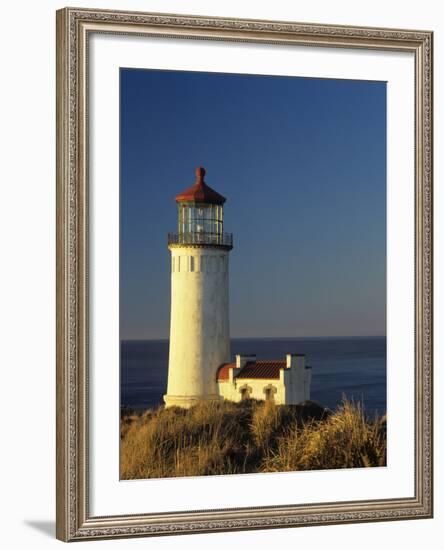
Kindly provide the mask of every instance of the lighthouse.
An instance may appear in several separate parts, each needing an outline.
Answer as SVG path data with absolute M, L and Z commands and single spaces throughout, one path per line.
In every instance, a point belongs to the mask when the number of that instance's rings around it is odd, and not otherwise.
M 194 184 L 176 196 L 178 212 L 178 232 L 168 234 L 168 247 L 171 252 L 171 314 L 167 394 L 163 396 L 166 405 L 187 408 L 201 400 L 220 400 L 217 373 L 220 365 L 228 363 L 230 358 L 229 303 L 229 252 L 233 246 L 232 234 L 224 233 L 223 222 L 223 206 L 226 199 L 205 182 L 205 168 L 199 167 L 195 170 L 196 179 Z

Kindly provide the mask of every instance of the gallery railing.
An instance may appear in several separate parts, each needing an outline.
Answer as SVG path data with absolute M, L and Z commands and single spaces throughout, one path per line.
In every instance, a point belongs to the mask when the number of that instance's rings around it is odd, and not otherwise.
M 206 245 L 204 244 L 231 247 L 233 246 L 233 235 L 230 233 L 223 233 L 193 232 L 186 232 L 182 233 L 168 233 L 168 244 L 199 244 Z

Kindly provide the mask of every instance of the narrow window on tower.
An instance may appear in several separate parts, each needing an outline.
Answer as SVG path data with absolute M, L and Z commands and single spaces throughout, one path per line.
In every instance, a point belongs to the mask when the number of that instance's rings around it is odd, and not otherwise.
M 217 258 L 214 256 L 210 256 L 210 266 L 209 271 L 212 273 L 216 273 L 217 271 Z

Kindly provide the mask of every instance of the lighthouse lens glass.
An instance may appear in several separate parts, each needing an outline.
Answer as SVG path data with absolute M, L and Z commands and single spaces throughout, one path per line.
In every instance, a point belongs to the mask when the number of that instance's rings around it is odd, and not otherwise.
M 203 242 L 211 244 L 221 244 L 223 239 L 223 207 L 218 204 L 210 204 L 182 203 L 178 205 L 178 227 L 179 233 L 178 238 L 178 242 L 186 243 Z
M 179 204 L 178 219 L 179 233 L 184 236 L 188 235 L 190 238 L 197 233 L 201 234 L 204 233 L 210 240 L 214 238 L 214 242 L 219 242 L 218 240 L 222 234 L 223 230 L 223 208 L 221 205 L 209 204 L 202 204 L 197 206 L 194 204 Z

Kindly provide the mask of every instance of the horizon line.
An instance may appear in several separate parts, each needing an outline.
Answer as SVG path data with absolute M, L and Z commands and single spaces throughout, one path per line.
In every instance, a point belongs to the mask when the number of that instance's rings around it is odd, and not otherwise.
M 370 338 L 386 338 L 387 334 L 381 334 L 379 335 L 338 335 L 298 336 L 273 336 L 269 337 L 253 336 L 240 336 L 230 337 L 230 340 L 286 340 L 309 339 L 347 339 Z M 129 342 L 152 341 L 169 341 L 169 337 L 155 338 L 141 337 L 143 338 L 120 338 L 120 342 Z

